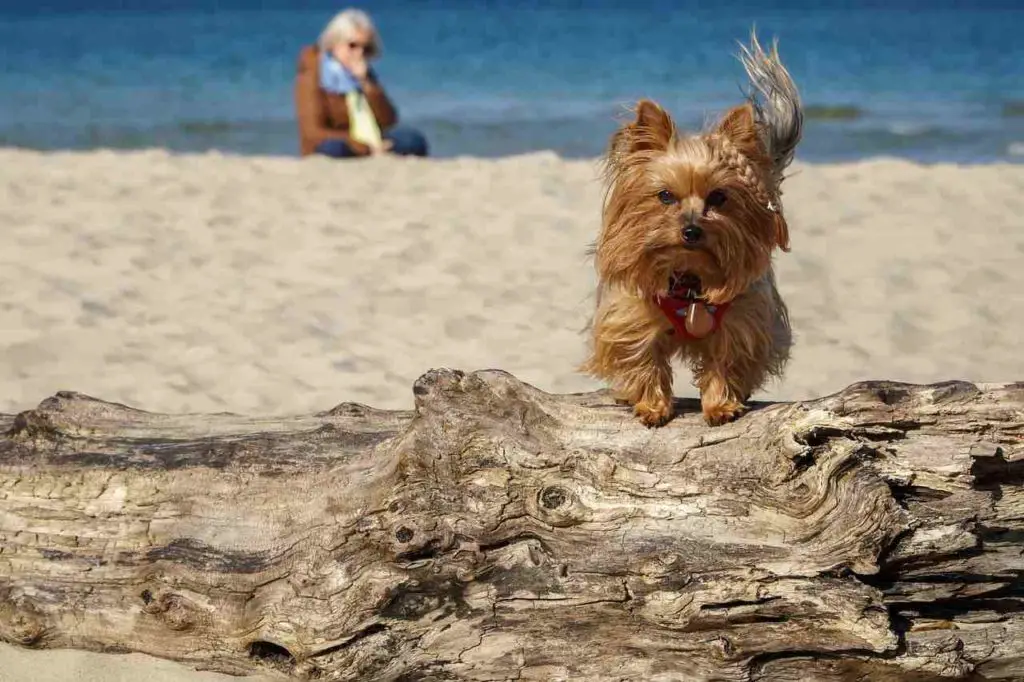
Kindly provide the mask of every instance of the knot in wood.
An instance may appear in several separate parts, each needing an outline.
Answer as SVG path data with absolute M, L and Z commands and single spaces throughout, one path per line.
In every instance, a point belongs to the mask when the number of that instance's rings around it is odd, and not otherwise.
M 0 641 L 7 641 L 24 646 L 33 646 L 40 643 L 43 639 L 47 629 L 43 616 L 31 601 L 24 597 L 12 598 L 10 589 L 0 587 Z
M 12 642 L 24 646 L 34 646 L 42 640 L 46 630 L 45 626 L 35 612 L 16 612 L 11 616 L 8 628 L 0 628 L 0 639 L 8 639 Z M 2 633 L 3 629 L 8 629 L 7 633 Z M 6 634 L 6 638 L 1 635 Z
M 548 481 L 546 485 L 537 489 L 528 499 L 527 512 L 546 523 L 555 527 L 567 527 L 579 524 L 587 514 L 586 510 L 580 506 L 578 494 L 572 481 L 556 482 Z
M 291 667 L 295 662 L 295 657 L 287 648 L 274 642 L 263 640 L 257 640 L 250 643 L 248 647 L 249 657 L 271 664 L 276 667 Z
M 365 417 L 370 409 L 367 406 L 359 403 L 345 402 L 337 405 L 327 412 L 328 415 L 335 416 L 344 416 Z
M 170 630 L 181 631 L 190 629 L 197 624 L 198 615 L 194 606 L 183 597 L 170 593 L 165 593 L 155 597 L 150 590 L 146 589 L 139 595 L 144 604 L 143 612 L 159 617 Z
M 712 645 L 718 652 L 722 658 L 731 658 L 734 652 L 734 648 L 730 640 L 724 636 L 719 636 L 712 640 Z
M 430 394 L 435 387 L 454 386 L 458 384 L 465 377 L 465 373 L 460 370 L 445 368 L 431 370 L 420 376 L 414 383 L 413 388 L 413 392 L 415 396 L 420 397 Z
M 540 492 L 539 499 L 541 506 L 545 509 L 550 510 L 554 510 L 566 504 L 571 494 L 560 486 L 550 486 L 545 488 Z

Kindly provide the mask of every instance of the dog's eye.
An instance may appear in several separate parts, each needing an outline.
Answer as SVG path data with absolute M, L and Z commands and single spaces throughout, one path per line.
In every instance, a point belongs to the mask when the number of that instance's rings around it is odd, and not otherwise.
M 708 208 L 718 208 L 725 204 L 727 199 L 725 192 L 719 189 L 715 189 L 708 194 L 705 200 L 705 206 Z
M 676 203 L 678 200 L 676 196 L 672 192 L 668 190 L 661 190 L 657 195 L 659 200 L 662 204 L 669 205 Z

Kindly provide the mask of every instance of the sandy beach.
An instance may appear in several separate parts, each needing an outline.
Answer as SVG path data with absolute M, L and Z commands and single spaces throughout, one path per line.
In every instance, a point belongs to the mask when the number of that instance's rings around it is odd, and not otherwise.
M 584 354 L 594 278 L 585 250 L 598 228 L 600 197 L 596 161 L 564 161 L 546 154 L 487 160 L 380 159 L 357 163 L 212 155 L 175 156 L 162 152 L 35 153 L 3 150 L 0 154 L 0 222 L 5 230 L 0 265 L 0 412 L 24 411 L 58 390 L 74 390 L 153 411 L 227 411 L 262 414 L 316 411 L 349 399 L 384 408 L 409 408 L 412 382 L 430 367 L 502 368 L 549 392 L 580 391 L 600 386 L 573 371 Z M 797 165 L 784 190 L 794 249 L 777 257 L 778 282 L 791 310 L 797 342 L 787 376 L 758 397 L 795 400 L 836 391 L 853 381 L 875 377 L 924 382 L 956 378 L 983 381 L 1019 380 L 1024 372 L 1018 340 L 1024 328 L 1024 166 L 925 167 L 890 159 L 844 165 Z M 676 377 L 677 394 L 694 395 L 685 371 Z
M 565 161 L 547 153 L 493 160 L 378 159 L 355 162 L 133 152 L 41 153 L 0 150 L 0 388 L 0 413 L 28 409 L 58 390 L 73 390 L 152 411 L 281 414 L 323 410 L 347 400 L 385 408 L 410 408 L 413 381 L 430 367 L 502 368 L 549 392 L 570 392 L 601 387 L 573 370 L 584 355 L 594 276 L 585 252 L 598 229 L 600 198 L 596 161 Z M 1007 381 L 1024 379 L 1019 339 L 1024 327 L 1024 166 L 922 166 L 892 159 L 837 165 L 796 165 L 784 189 L 793 250 L 776 258 L 779 286 L 790 307 L 797 342 L 787 376 L 757 399 L 798 399 L 827 394 L 862 379 Z M 0 680 L 83 680 L 109 657 L 66 656 L 45 671 L 53 677 L 32 676 L 43 654 L 0 647 Z M 162 663 L 147 669 L 146 679 L 228 679 Z M 683 371 L 675 381 L 678 395 L 695 395 Z

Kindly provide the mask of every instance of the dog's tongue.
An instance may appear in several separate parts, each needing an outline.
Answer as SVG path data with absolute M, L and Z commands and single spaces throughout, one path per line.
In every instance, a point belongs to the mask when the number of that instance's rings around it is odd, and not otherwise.
M 685 327 L 688 333 L 697 338 L 702 338 L 706 336 L 713 330 L 714 324 L 714 319 L 704 303 L 698 301 L 692 303 L 689 307 L 685 321 Z

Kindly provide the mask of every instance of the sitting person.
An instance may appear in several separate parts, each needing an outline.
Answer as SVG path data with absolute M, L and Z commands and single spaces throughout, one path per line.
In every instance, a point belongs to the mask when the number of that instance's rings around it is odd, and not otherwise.
M 427 144 L 423 135 L 414 129 L 396 126 L 397 112 L 368 62 L 380 54 L 380 41 L 370 17 L 362 10 L 348 9 L 336 15 L 321 33 L 317 45 L 306 46 L 300 53 L 295 86 L 295 99 L 302 156 L 321 154 L 336 158 L 358 157 L 388 153 L 427 156 Z

